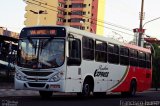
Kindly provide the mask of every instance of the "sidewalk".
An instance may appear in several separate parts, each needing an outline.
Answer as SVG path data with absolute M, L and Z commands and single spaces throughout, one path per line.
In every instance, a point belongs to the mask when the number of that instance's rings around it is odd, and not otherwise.
M 39 92 L 38 91 L 26 90 L 22 90 L 8 89 L 0 89 L 0 97 L 6 97 L 10 96 L 8 97 L 13 96 L 39 96 Z
M 0 97 L 13 96 L 38 96 L 39 94 L 39 92 L 38 91 L 26 90 L 15 90 L 14 87 L 14 83 L 12 82 L 8 83 L 4 82 L 0 82 Z
M 0 89 L 13 89 L 14 87 L 14 83 L 10 83 L 12 82 L 9 83 L 4 82 L 6 83 L 3 82 L 0 82 Z

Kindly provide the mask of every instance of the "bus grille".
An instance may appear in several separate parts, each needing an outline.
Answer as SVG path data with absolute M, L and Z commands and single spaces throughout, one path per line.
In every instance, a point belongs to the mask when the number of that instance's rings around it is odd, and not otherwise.
M 44 82 L 48 80 L 48 78 L 39 78 L 35 77 L 37 78 L 32 78 L 28 77 L 27 80 L 32 81 L 40 82 Z
M 54 72 L 36 72 L 26 71 L 22 71 L 23 73 L 29 76 L 44 76 L 44 77 L 49 75 L 53 73 Z
M 45 85 L 45 83 L 29 83 L 27 84 L 31 87 L 44 87 Z

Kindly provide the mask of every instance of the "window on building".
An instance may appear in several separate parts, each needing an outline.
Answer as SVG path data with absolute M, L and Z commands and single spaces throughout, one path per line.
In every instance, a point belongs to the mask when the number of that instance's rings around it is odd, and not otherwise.
M 83 15 L 83 11 L 72 11 L 71 14 L 74 15 Z
M 71 22 L 71 19 L 68 19 L 68 22 Z
M 63 22 L 66 22 L 66 19 L 64 19 Z
M 69 5 L 69 8 L 72 8 L 72 5 Z
M 65 5 L 64 8 L 67 8 L 67 5 Z
M 68 15 L 71 15 L 71 12 L 68 12 Z
M 73 18 L 72 17 L 71 22 L 78 22 L 79 23 L 81 21 L 85 22 L 85 19 L 79 18 Z
M 86 15 L 86 12 L 83 12 L 83 15 Z
M 80 3 L 72 3 L 72 6 L 70 7 L 75 8 L 81 8 L 86 7 L 86 4 Z
M 67 15 L 67 12 L 64 12 L 64 15 Z

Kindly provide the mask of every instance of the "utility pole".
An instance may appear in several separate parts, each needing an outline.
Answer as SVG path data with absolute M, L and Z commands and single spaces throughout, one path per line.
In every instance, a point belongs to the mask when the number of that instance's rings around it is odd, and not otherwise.
M 141 6 L 140 19 L 140 24 L 139 29 L 140 29 L 139 33 L 138 46 L 141 46 L 141 41 L 143 34 L 144 30 L 143 29 L 143 20 L 144 16 L 142 15 L 144 15 L 143 10 L 144 4 L 144 0 L 142 0 Z

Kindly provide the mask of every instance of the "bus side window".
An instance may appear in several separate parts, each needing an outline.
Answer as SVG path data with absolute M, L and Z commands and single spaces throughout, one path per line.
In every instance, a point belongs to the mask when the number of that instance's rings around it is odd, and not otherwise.
M 69 40 L 69 55 L 67 63 L 69 65 L 80 65 L 81 63 L 81 43 L 79 39 L 72 38 L 70 39 Z

